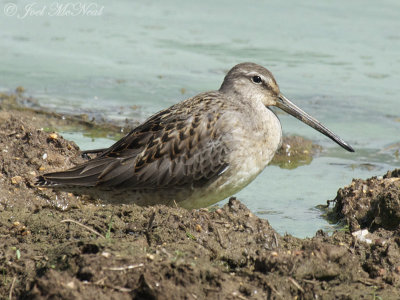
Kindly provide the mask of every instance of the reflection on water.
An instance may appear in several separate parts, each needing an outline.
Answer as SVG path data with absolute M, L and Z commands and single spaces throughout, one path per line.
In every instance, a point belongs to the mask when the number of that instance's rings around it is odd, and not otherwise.
M 98 5 L 105 5 L 101 16 L 56 17 L 44 16 L 21 18 L 0 16 L 0 27 L 8 29 L 0 31 L 0 89 L 4 90 L 21 85 L 44 106 L 61 112 L 84 113 L 91 117 L 111 119 L 123 122 L 126 118 L 142 121 L 153 113 L 199 92 L 218 88 L 226 71 L 238 62 L 251 61 L 267 66 L 274 74 L 284 94 L 351 144 L 357 151 L 353 154 L 345 152 L 328 139 L 288 115 L 280 115 L 284 132 L 288 135 L 301 135 L 322 146 L 324 150 L 309 164 L 290 170 L 270 166 L 251 184 L 237 195 L 255 212 L 268 211 L 280 213 L 259 214 L 269 219 L 272 225 L 281 232 L 288 232 L 298 236 L 313 235 L 316 230 L 328 226 L 318 210 L 309 209 L 335 196 L 338 187 L 348 184 L 353 177 L 366 177 L 382 174 L 387 170 L 400 165 L 398 148 L 389 148 L 399 142 L 400 129 L 398 99 L 400 92 L 400 37 L 398 33 L 400 1 L 307 1 L 263 2 L 251 3 L 243 1 L 171 1 L 166 4 L 154 1 L 138 2 L 126 1 L 100 1 Z M 63 135 L 74 140 L 84 149 L 103 147 L 113 142 L 107 139 L 86 137 L 80 133 L 70 132 Z M 53 1 L 41 1 L 42 5 L 50 5 Z

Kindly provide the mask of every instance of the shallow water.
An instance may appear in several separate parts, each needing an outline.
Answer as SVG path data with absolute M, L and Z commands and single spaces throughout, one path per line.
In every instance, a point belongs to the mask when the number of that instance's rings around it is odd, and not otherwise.
M 354 154 L 345 152 L 325 137 L 288 115 L 279 115 L 285 134 L 300 134 L 323 146 L 325 150 L 309 165 L 292 170 L 270 166 L 250 185 L 237 195 L 257 214 L 268 219 L 281 233 L 288 232 L 300 237 L 313 235 L 318 228 L 330 228 L 315 206 L 335 197 L 338 187 L 348 184 L 353 177 L 365 178 L 384 173 L 388 170 L 400 165 L 400 160 L 393 149 L 384 149 L 400 141 L 400 17 L 400 1 L 341 1 L 316 3 L 310 0 L 299 3 L 294 1 L 279 2 L 207 1 L 197 2 L 177 1 L 161 4 L 155 1 L 138 2 L 120 1 L 73 2 L 93 5 L 90 10 L 97 9 L 100 15 L 57 16 L 54 10 L 57 5 L 69 5 L 67 1 L 17 2 L 15 14 L 11 17 L 5 1 L 0 2 L 0 89 L 6 90 L 21 85 L 44 106 L 62 112 L 87 113 L 96 116 L 122 120 L 128 118 L 143 120 L 151 114 L 199 92 L 218 88 L 226 71 L 238 62 L 252 61 L 268 67 L 275 76 L 284 94 L 353 145 L 356 150 Z M 87 138 L 80 133 L 65 133 L 64 137 L 74 139 L 83 149 L 103 147 L 112 144 L 111 140 Z M 25 16 L 27 10 L 37 15 Z

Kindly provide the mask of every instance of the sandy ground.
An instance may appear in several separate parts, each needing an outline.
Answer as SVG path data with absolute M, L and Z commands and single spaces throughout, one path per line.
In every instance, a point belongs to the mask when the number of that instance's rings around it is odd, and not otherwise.
M 99 125 L 78 117 L 61 118 L 58 114 L 20 107 L 18 103 L 23 98 L 20 93 L 0 96 L 0 299 L 250 299 L 400 299 L 400 170 L 394 170 L 386 175 L 365 180 L 355 179 L 349 186 L 339 189 L 333 208 L 329 210 L 329 218 L 343 223 L 343 229 L 330 236 L 319 230 L 313 239 L 299 239 L 289 235 L 281 236 L 270 226 L 267 220 L 259 219 L 238 200 L 233 198 L 225 206 L 189 211 L 181 208 L 161 206 L 141 207 L 134 205 L 104 205 L 86 197 L 33 187 L 34 178 L 41 173 L 69 167 L 84 160 L 75 144 L 62 138 L 50 129 L 68 126 L 101 132 L 118 131 L 119 127 L 113 124 Z M 297 163 L 309 163 L 317 148 L 300 138 L 285 139 L 300 156 Z M 284 158 L 288 148 L 285 144 L 274 163 L 282 165 L 289 164 Z

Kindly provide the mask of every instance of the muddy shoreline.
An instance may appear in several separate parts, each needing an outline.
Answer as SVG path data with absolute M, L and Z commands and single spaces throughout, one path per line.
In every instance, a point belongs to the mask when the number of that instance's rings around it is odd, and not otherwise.
M 14 94 L 0 94 L 0 276 L 0 299 L 10 299 L 255 299 L 400 299 L 400 170 L 395 170 L 367 180 L 356 179 L 346 187 L 340 188 L 328 216 L 336 222 L 342 222 L 344 227 L 330 236 L 319 230 L 313 238 L 299 239 L 289 235 L 281 236 L 270 226 L 267 220 L 259 219 L 237 199 L 233 198 L 221 208 L 193 210 L 165 206 L 141 207 L 134 205 L 117 206 L 102 204 L 83 196 L 37 188 L 32 185 L 35 177 L 41 173 L 68 167 L 84 161 L 76 144 L 63 138 L 53 130 L 67 126 L 89 130 L 96 134 L 109 134 L 129 130 L 129 126 L 90 121 L 82 116 L 64 116 L 23 105 L 27 100 L 21 89 Z M 274 162 L 280 166 L 295 167 L 285 157 L 289 148 L 300 155 L 295 164 L 311 163 L 312 155 L 320 148 L 300 138 L 289 138 Z

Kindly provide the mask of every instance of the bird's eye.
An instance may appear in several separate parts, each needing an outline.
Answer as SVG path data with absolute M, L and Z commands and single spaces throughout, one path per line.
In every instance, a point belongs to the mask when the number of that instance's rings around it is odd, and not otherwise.
M 262 80 L 260 76 L 253 76 L 252 79 L 253 82 L 257 84 L 259 84 L 263 81 Z

